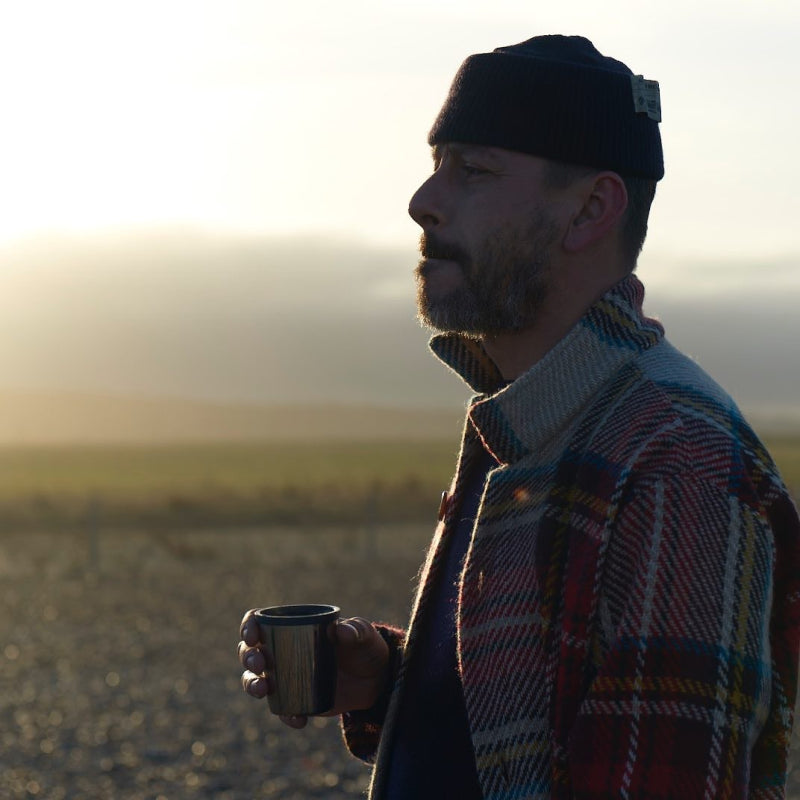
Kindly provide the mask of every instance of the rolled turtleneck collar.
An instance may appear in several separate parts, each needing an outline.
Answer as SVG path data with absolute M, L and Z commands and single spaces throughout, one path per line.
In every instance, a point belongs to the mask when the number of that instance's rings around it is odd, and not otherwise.
M 661 323 L 643 316 L 644 287 L 635 275 L 629 275 L 613 287 L 585 312 L 582 318 L 545 356 L 509 385 L 505 385 L 501 374 L 479 341 L 454 334 L 436 335 L 429 344 L 436 356 L 457 373 L 478 394 L 471 402 L 468 415 L 489 450 L 503 463 L 513 463 L 529 453 L 541 450 L 568 425 L 603 384 L 626 363 L 662 340 L 664 333 Z

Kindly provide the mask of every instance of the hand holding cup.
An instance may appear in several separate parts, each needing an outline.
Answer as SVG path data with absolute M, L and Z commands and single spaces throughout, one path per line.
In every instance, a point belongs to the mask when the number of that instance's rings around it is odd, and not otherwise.
M 371 708 L 386 685 L 389 647 L 372 624 L 360 616 L 338 621 L 338 609 L 332 606 L 294 607 L 250 610 L 242 619 L 239 658 L 245 669 L 241 679 L 244 690 L 253 697 L 268 697 L 271 709 L 289 726 L 299 728 L 305 725 L 309 714 L 336 715 L 349 711 Z M 332 700 L 325 687 L 326 677 L 334 688 Z M 319 614 L 330 615 L 321 627 L 322 618 L 310 619 Z M 331 664 L 331 649 L 335 664 Z

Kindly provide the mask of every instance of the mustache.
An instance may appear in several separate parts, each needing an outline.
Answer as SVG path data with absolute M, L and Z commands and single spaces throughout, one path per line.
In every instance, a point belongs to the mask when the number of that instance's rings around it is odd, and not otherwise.
M 420 237 L 419 250 L 423 258 L 448 260 L 466 264 L 469 260 L 469 255 L 457 245 L 447 243 L 442 241 L 432 234 L 427 234 L 423 233 Z

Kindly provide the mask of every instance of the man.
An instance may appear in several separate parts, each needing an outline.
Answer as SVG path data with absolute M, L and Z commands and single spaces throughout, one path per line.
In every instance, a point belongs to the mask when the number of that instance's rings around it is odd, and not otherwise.
M 431 346 L 477 393 L 470 404 L 456 477 L 430 549 L 407 633 L 355 617 L 334 628 L 340 662 L 337 704 L 349 748 L 365 760 L 375 759 L 372 798 L 783 797 L 796 687 L 800 622 L 800 520 L 771 459 L 730 398 L 700 368 L 669 345 L 660 324 L 642 315 L 643 286 L 633 274 L 657 181 L 663 176 L 658 88 L 579 37 L 544 36 L 465 60 L 430 134 L 435 170 L 410 201 L 410 214 L 423 230 L 417 275 L 419 314 L 438 332 Z M 243 622 L 240 649 L 245 690 L 258 697 L 270 692 L 269 660 L 248 613 Z M 304 718 L 284 721 L 301 728 Z

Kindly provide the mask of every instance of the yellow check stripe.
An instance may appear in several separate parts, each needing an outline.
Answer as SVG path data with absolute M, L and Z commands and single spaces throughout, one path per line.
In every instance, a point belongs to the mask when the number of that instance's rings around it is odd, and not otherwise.
M 614 695 L 640 693 L 645 694 L 652 693 L 660 700 L 665 695 L 678 695 L 703 700 L 716 701 L 720 699 L 720 688 L 715 684 L 685 678 L 636 676 L 628 678 L 597 677 L 592 685 L 592 693 L 599 701 L 600 695 L 607 694 Z M 753 698 L 738 688 L 727 693 L 727 697 L 722 697 L 737 712 L 752 711 L 755 704 Z

